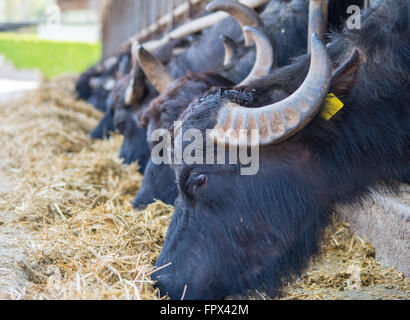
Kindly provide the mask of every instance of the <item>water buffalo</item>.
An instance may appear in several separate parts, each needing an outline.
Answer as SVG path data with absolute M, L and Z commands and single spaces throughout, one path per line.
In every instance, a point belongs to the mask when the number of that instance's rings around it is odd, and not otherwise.
M 246 296 L 256 288 L 272 295 L 280 294 L 281 283 L 301 273 L 311 256 L 316 253 L 323 229 L 329 222 L 330 214 L 337 203 L 351 204 L 364 198 L 372 188 L 385 187 L 396 189 L 399 180 L 409 168 L 410 150 L 410 67 L 409 0 L 387 0 L 362 14 L 362 24 L 359 30 L 344 29 L 329 35 L 330 41 L 327 47 L 313 34 L 311 54 L 303 55 L 290 65 L 277 70 L 267 77 L 244 88 L 215 89 L 189 106 L 180 117 L 182 134 L 189 129 L 199 129 L 204 138 L 203 145 L 210 141 L 223 148 L 242 146 L 259 150 L 259 171 L 254 175 L 241 175 L 243 164 L 173 164 L 179 194 L 164 245 L 156 264 L 160 269 L 152 275 L 162 293 L 178 300 L 184 294 L 185 299 L 222 299 L 228 296 Z M 258 139 L 251 140 L 238 134 L 239 129 L 258 129 Z M 226 146 L 225 134 L 232 138 Z M 183 148 L 190 144 L 185 142 Z

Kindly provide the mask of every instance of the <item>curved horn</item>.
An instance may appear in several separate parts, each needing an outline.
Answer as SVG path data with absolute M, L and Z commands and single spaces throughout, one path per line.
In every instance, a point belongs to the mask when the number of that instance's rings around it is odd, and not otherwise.
M 238 49 L 235 43 L 230 37 L 223 35 L 222 36 L 221 34 L 220 39 L 224 46 L 225 50 L 225 57 L 223 65 L 225 67 L 230 65 L 233 61 L 237 52 L 237 48 Z
M 124 103 L 127 105 L 131 105 L 134 93 L 135 76 L 138 71 L 139 70 L 137 70 L 139 66 L 138 61 L 137 49 L 139 45 L 137 41 L 133 41 L 130 45 L 131 45 L 131 60 L 132 64 L 131 73 L 132 76 L 126 88 L 124 98 Z
M 272 45 L 270 41 L 266 35 L 262 32 L 254 28 L 246 25 L 243 29 L 245 33 L 251 37 L 255 43 L 256 47 L 256 58 L 254 66 L 247 78 L 242 81 L 238 86 L 247 86 L 252 82 L 260 78 L 269 74 L 274 62 L 274 54 Z
M 318 34 L 321 39 L 324 40 L 325 34 L 327 29 L 328 15 L 328 0 L 310 0 L 309 9 L 309 14 L 308 37 L 308 52 L 312 51 L 311 50 L 311 44 L 310 39 L 314 33 Z
M 314 34 L 311 41 L 312 45 L 311 64 L 307 77 L 299 89 L 287 98 L 274 104 L 258 108 L 247 108 L 231 102 L 225 102 L 219 111 L 216 124 L 210 136 L 217 144 L 226 145 L 225 138 L 230 138 L 229 144 L 237 146 L 241 146 L 268 145 L 277 143 L 286 139 L 295 134 L 307 125 L 315 116 L 318 112 L 329 89 L 331 73 L 331 63 L 325 46 L 318 36 Z M 253 129 L 259 130 L 259 141 L 248 141 L 247 134 Z M 245 129 L 247 133 L 242 135 L 241 129 Z
M 215 0 L 207 5 L 205 9 L 210 12 L 223 11 L 229 14 L 235 18 L 238 22 L 242 28 L 246 26 L 250 26 L 261 29 L 264 28 L 264 23 L 257 13 L 252 9 L 236 1 L 230 0 Z M 245 45 L 249 47 L 252 43 L 252 39 L 248 35 L 244 34 L 245 41 Z
M 159 60 L 146 50 L 144 48 L 141 44 L 137 49 L 137 55 L 139 63 L 145 74 L 154 86 L 160 93 L 164 92 L 169 85 L 175 80 L 169 72 L 168 70 Z
M 131 105 L 132 101 L 133 95 L 134 90 L 133 89 L 135 81 L 134 78 L 132 78 L 129 83 L 127 87 L 126 88 L 124 98 L 124 103 L 127 105 Z

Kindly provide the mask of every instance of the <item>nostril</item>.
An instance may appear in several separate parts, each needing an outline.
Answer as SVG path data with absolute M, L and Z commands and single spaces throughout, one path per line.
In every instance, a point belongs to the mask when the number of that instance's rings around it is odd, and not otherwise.
M 153 271 L 155 272 L 151 274 L 151 280 L 155 282 L 158 282 L 161 278 L 159 274 L 158 273 L 158 272 Z
M 164 273 L 162 269 L 157 272 L 154 271 L 151 275 L 151 279 L 154 283 L 154 287 L 159 289 L 159 293 L 161 297 L 168 296 L 171 300 L 180 299 L 185 294 L 184 291 L 186 290 L 187 286 L 181 282 L 176 280 L 167 272 Z M 185 297 L 188 298 L 187 294 Z

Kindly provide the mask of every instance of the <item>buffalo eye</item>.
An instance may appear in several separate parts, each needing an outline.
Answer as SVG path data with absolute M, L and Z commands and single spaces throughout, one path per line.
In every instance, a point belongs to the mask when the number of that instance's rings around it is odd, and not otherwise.
M 207 175 L 203 174 L 198 174 L 200 175 L 191 176 L 187 181 L 185 185 L 185 189 L 190 196 L 193 197 L 194 197 L 196 192 L 198 189 L 199 188 L 205 185 L 208 179 Z

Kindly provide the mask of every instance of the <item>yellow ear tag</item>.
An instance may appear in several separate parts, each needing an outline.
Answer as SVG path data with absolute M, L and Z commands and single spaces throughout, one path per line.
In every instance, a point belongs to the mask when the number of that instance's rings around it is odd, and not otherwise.
M 343 102 L 338 99 L 332 92 L 330 95 L 329 93 L 325 99 L 325 103 L 323 108 L 321 112 L 320 111 L 320 116 L 327 121 L 331 119 L 335 114 L 341 110 L 344 106 Z

